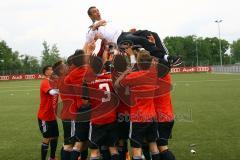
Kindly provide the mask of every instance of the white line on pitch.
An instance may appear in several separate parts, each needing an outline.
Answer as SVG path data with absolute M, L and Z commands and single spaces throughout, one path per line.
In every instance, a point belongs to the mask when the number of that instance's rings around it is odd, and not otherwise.
M 240 79 L 226 79 L 224 80 L 206 80 L 192 81 L 174 81 L 172 82 L 179 83 L 192 82 L 219 82 L 232 81 L 240 81 Z
M 2 90 L 4 91 L 0 90 L 0 93 L 9 92 L 21 92 L 25 91 L 26 92 L 31 91 L 35 91 L 40 89 L 33 89 L 29 90 Z

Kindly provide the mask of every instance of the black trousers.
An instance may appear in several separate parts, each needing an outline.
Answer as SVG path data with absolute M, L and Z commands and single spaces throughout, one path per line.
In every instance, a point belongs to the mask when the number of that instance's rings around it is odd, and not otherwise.
M 135 45 L 140 45 L 144 48 L 150 52 L 151 56 L 153 56 L 162 59 L 165 57 L 163 56 L 167 54 L 167 53 L 157 33 L 146 30 L 139 30 L 133 33 L 131 32 L 123 32 L 119 37 L 117 43 L 120 44 L 123 42 L 131 42 Z M 148 41 L 147 36 L 151 35 L 152 34 L 155 39 L 156 43 L 157 44 L 152 43 Z

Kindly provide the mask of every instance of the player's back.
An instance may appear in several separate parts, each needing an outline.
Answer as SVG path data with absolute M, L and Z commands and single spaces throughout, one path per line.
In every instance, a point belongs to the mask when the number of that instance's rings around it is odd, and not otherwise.
M 129 93 L 131 98 L 130 117 L 131 121 L 140 122 L 147 122 L 153 119 L 156 115 L 155 111 L 153 98 L 155 93 L 154 93 L 156 89 L 156 78 L 152 75 L 150 75 L 149 71 L 137 71 L 129 74 L 121 81 L 122 85 L 125 86 L 129 87 Z
M 64 83 L 65 77 L 66 76 L 59 78 L 58 85 L 57 89 L 58 88 L 60 92 L 60 94 L 59 94 L 62 101 L 62 108 L 58 107 L 58 114 L 60 110 L 60 116 L 62 120 L 74 120 L 76 117 L 77 107 L 78 109 L 77 102 L 77 98 L 72 92 L 73 87 Z
M 174 119 L 173 108 L 171 100 L 170 87 L 166 87 L 164 88 L 167 88 L 168 92 L 165 93 L 154 98 L 154 101 L 155 109 L 157 113 L 157 120 L 160 122 L 172 121 Z M 171 78 L 170 74 L 168 74 L 162 78 L 159 78 L 159 83 L 166 84 L 163 86 L 167 86 L 167 83 L 170 86 L 171 86 Z
M 83 88 L 82 88 L 84 80 L 88 74 L 89 68 L 89 66 L 85 65 L 84 66 L 78 67 L 74 69 L 66 76 L 64 81 L 65 85 L 71 85 L 72 87 L 72 93 L 75 97 L 77 101 L 77 106 L 78 108 L 82 107 L 82 94 L 83 94 L 82 92 Z
M 116 96 L 114 96 L 113 91 L 113 86 L 111 76 L 111 74 L 109 73 L 98 74 L 95 80 L 87 82 L 88 89 L 90 102 L 92 108 L 91 115 L 91 122 L 94 124 L 107 124 L 116 121 L 116 109 L 118 104 L 118 100 Z

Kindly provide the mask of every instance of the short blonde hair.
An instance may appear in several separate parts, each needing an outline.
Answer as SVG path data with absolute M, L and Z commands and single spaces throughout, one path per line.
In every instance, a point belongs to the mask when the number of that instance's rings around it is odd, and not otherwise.
M 149 52 L 146 50 L 141 50 L 137 52 L 137 64 L 139 69 L 142 70 L 148 70 L 150 67 L 152 63 L 152 59 L 153 59 Z

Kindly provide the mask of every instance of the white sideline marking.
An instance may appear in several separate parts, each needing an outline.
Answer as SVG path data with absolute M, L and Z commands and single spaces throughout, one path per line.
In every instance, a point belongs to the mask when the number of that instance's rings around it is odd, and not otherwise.
M 189 83 L 194 82 L 219 82 L 232 81 L 240 81 L 240 79 L 227 79 L 223 80 L 202 80 L 196 81 L 198 80 L 194 81 L 174 81 L 174 82 L 178 83 L 182 83 L 191 82 Z
M 233 73 L 221 72 L 212 72 L 212 74 L 220 74 L 233 75 L 240 75 L 240 73 Z
M 0 93 L 9 92 L 18 92 L 29 91 L 29 92 L 38 90 L 40 89 L 32 89 L 30 90 L 0 90 Z
M 40 87 L 40 85 L 32 85 L 30 86 L 19 86 L 5 87 L 0 87 L 2 89 L 8 89 L 15 88 L 19 88 L 32 87 Z

